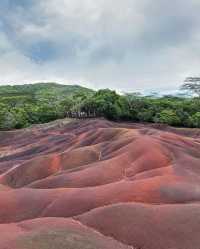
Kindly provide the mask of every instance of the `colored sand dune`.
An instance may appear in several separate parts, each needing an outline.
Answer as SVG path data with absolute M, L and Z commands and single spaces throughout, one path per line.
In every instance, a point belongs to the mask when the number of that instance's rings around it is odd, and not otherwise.
M 76 121 L 49 126 L 44 125 L 22 130 L 6 132 L 0 132 L 0 249 L 52 249 L 56 248 L 79 249 L 126 249 L 199 249 L 200 245 L 200 144 L 200 130 L 178 129 L 153 125 L 148 125 L 110 122 L 102 119 Z

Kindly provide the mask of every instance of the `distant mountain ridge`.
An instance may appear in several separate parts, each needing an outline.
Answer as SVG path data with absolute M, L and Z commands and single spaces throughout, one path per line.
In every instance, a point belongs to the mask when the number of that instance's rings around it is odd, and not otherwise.
M 60 94 L 61 96 L 72 95 L 76 94 L 81 92 L 86 94 L 90 94 L 95 92 L 95 90 L 90 89 L 77 84 L 71 85 L 66 85 L 61 83 L 53 82 L 39 82 L 37 83 L 32 83 L 12 85 L 0 85 L 0 96 L 6 97 L 13 96 L 35 95 L 39 94 L 43 92 L 48 92 L 52 94 Z M 163 97 L 163 96 L 170 95 L 176 97 L 191 97 L 191 93 L 187 91 L 183 91 L 179 89 L 147 89 L 149 90 L 144 90 L 139 92 L 142 96 Z M 125 94 L 123 92 L 119 92 L 120 96 L 121 95 Z
M 77 85 L 66 85 L 52 82 L 48 82 L 46 83 L 41 83 L 14 85 L 6 85 L 0 86 L 0 96 L 4 96 L 4 97 L 8 96 L 25 95 L 33 95 L 45 91 L 53 93 L 55 93 L 63 95 L 71 95 L 75 94 L 79 92 L 90 93 L 94 92 L 93 90 L 88 88 Z
M 189 91 L 184 90 L 180 87 L 174 88 L 167 87 L 163 88 L 156 88 L 148 89 L 140 91 L 140 93 L 144 96 L 160 97 L 166 96 L 181 97 L 193 97 L 193 93 L 192 93 Z

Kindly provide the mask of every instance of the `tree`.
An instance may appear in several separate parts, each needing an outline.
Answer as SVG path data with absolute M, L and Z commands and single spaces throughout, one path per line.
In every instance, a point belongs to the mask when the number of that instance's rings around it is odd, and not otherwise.
M 25 108 L 18 107 L 16 107 L 12 109 L 11 112 L 15 119 L 15 128 L 18 128 L 16 129 L 27 127 L 29 124 L 28 119 L 28 115 L 24 109 Z
M 151 109 L 146 109 L 142 110 L 141 112 L 139 112 L 137 116 L 138 116 L 139 121 L 144 122 L 152 122 L 153 120 L 154 113 L 153 112 Z
M 195 113 L 194 115 L 192 115 L 191 119 L 192 125 L 193 127 L 200 128 L 200 112 Z
M 114 91 L 112 91 L 108 89 L 102 89 L 104 90 L 100 90 L 94 94 L 93 98 L 94 98 L 96 108 L 96 112 L 98 116 L 102 116 L 109 119 L 118 120 L 120 117 L 122 112 L 120 102 L 120 96 Z
M 184 82 L 185 83 L 181 86 L 181 90 L 189 90 L 189 91 L 194 93 L 195 94 L 199 97 L 200 97 L 200 77 L 187 77 Z
M 120 114 L 119 118 L 122 120 L 131 120 L 132 117 L 131 114 L 129 107 L 129 104 L 127 98 L 124 96 L 119 96 L 119 98 L 117 102 L 120 107 Z
M 60 109 L 63 117 L 67 117 L 65 116 L 69 117 L 71 113 L 71 110 L 74 104 L 74 101 L 72 97 L 68 97 L 66 98 L 60 102 Z
M 180 120 L 175 111 L 174 111 L 170 109 L 166 110 L 164 110 L 157 114 L 154 119 L 154 122 L 159 123 L 161 123 L 171 125 L 178 125 L 180 124 Z
M 190 114 L 186 111 L 185 111 L 183 107 L 179 108 L 178 108 L 176 112 L 177 115 L 180 120 L 180 122 L 181 126 L 188 127 L 190 127 L 192 125 L 191 118 Z
M 47 103 L 43 104 L 42 104 L 38 106 L 37 110 L 37 114 L 39 122 L 40 123 L 44 123 L 55 120 L 55 119 L 59 118 L 59 116 L 56 110 L 57 108 L 54 106 L 50 104 L 45 104 Z
M 16 123 L 16 119 L 13 113 L 9 111 L 5 105 L 1 104 L 0 105 L 0 129 L 3 130 L 7 130 L 15 128 L 17 121 Z

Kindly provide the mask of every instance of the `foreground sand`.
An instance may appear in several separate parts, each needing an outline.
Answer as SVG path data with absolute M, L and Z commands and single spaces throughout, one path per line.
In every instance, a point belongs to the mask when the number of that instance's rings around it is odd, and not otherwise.
M 82 120 L 68 123 L 56 123 L 51 126 L 38 126 L 24 130 L 0 133 L 0 249 L 110 249 L 114 248 L 129 249 L 200 249 L 200 130 L 178 129 L 148 125 L 124 123 L 117 124 L 103 120 Z

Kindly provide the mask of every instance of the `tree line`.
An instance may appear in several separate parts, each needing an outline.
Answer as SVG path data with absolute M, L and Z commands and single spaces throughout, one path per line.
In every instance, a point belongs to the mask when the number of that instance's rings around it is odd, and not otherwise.
M 104 117 L 110 120 L 119 121 L 148 122 L 161 123 L 181 127 L 195 127 L 200 128 L 200 96 L 190 98 L 182 97 L 165 96 L 159 98 L 151 96 L 147 97 L 132 93 L 120 95 L 113 91 L 106 89 L 95 91 L 79 87 L 72 91 L 68 95 L 67 88 L 64 89 L 58 85 L 54 85 L 52 88 L 44 84 L 38 87 L 37 91 L 31 89 L 33 88 L 26 86 L 29 92 L 24 92 L 21 90 L 13 92 L 9 87 L 9 94 L 5 89 L 0 96 L 0 129 L 3 130 L 15 129 L 27 127 L 33 124 L 44 123 L 58 119 L 67 117 L 72 118 L 89 118 Z M 37 88 L 35 85 L 33 89 Z

